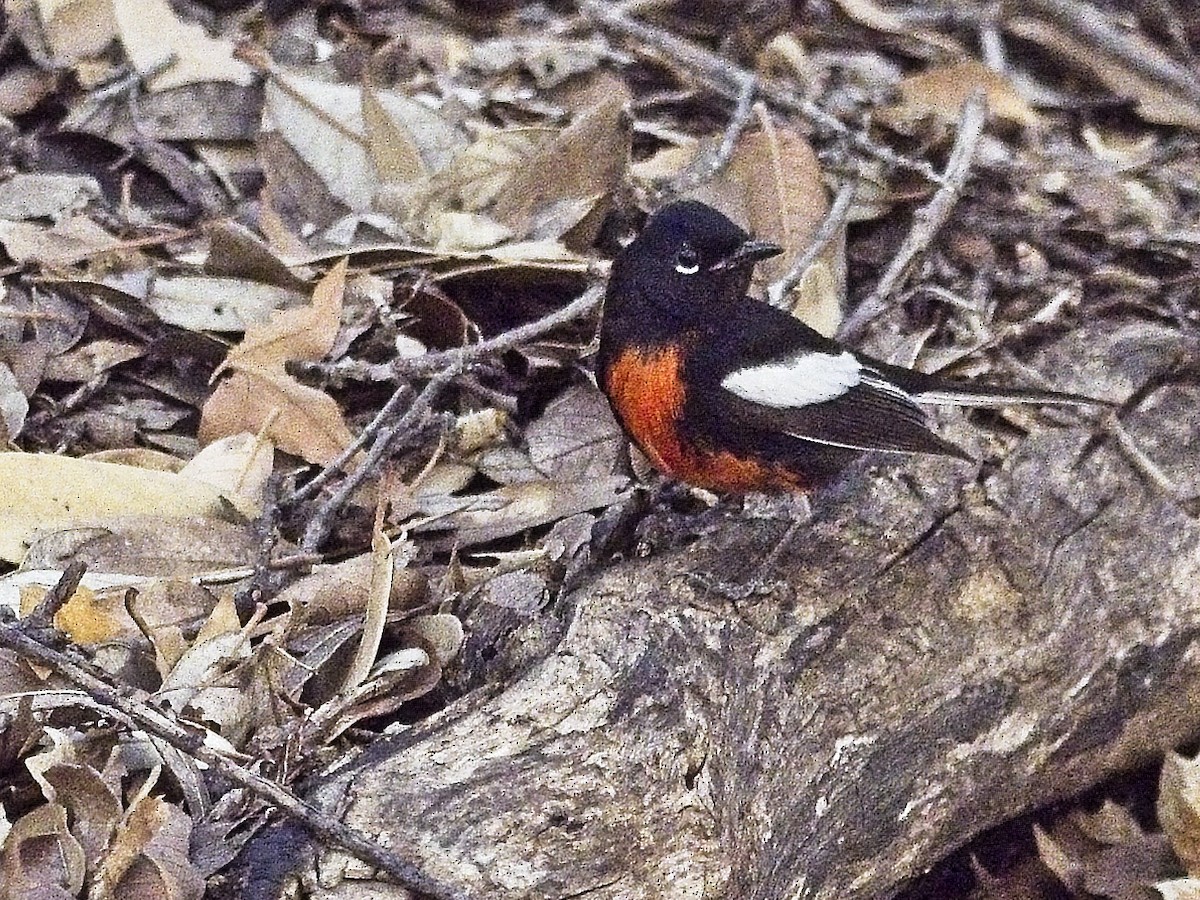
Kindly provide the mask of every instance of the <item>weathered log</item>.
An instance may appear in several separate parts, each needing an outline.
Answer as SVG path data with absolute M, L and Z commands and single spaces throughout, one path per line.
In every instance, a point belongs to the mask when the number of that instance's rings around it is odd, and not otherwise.
M 349 796 L 348 818 L 469 898 L 882 898 L 984 829 L 1146 761 L 1200 730 L 1200 527 L 1178 496 L 1200 494 L 1200 389 L 1179 363 L 1197 354 L 1166 326 L 1110 321 L 1092 323 L 1034 360 L 1064 386 L 1120 398 L 1156 382 L 1122 421 L 1177 486 L 1174 499 L 1148 484 L 1093 421 L 1033 429 L 992 472 L 934 458 L 866 466 L 818 504 L 813 526 L 785 553 L 780 572 L 790 589 L 733 606 L 686 576 L 694 571 L 729 580 L 763 557 L 782 525 L 732 516 L 684 551 L 615 566 L 570 597 L 575 613 L 559 646 L 498 693 L 476 691 L 382 746 L 316 793 L 333 807 Z M 948 425 L 951 438 L 970 440 L 960 419 Z

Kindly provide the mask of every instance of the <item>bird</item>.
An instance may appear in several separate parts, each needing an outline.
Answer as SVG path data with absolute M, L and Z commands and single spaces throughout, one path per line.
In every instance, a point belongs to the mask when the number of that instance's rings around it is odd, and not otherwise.
M 596 361 L 597 381 L 626 435 L 661 473 L 692 486 L 728 496 L 757 492 L 811 492 L 826 485 L 863 453 L 930 454 L 970 461 L 970 454 L 933 432 L 924 406 L 992 406 L 1018 403 L 1074 407 L 1107 404 L 1083 395 L 1044 390 L 996 387 L 934 376 L 880 361 L 824 336 L 789 314 L 747 295 L 755 264 L 783 252 L 777 244 L 757 239 L 716 209 L 697 201 L 679 200 L 662 207 L 614 258 L 604 300 Z

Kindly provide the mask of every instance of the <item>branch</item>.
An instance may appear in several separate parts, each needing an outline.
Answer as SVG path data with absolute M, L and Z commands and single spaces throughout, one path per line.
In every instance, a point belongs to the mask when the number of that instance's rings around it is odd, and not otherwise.
M 251 772 L 206 744 L 206 730 L 195 726 L 186 727 L 162 712 L 127 695 L 122 689 L 110 684 L 88 671 L 89 664 L 50 647 L 25 632 L 21 624 L 0 621 L 0 645 L 25 658 L 49 667 L 86 693 L 112 719 L 131 731 L 143 731 L 162 740 L 254 794 L 303 824 L 312 834 L 331 845 L 343 848 L 361 860 L 386 872 L 408 888 L 448 900 L 465 897 L 462 891 L 431 877 L 410 862 L 400 857 L 363 832 L 345 825 L 295 795 L 281 785 Z
M 617 5 L 594 0 L 582 0 L 579 7 L 581 12 L 602 27 L 654 48 L 672 59 L 711 90 L 731 100 L 739 100 L 744 86 L 753 74 L 729 60 L 663 30 L 631 18 Z M 859 150 L 890 165 L 915 171 L 931 182 L 941 184 L 942 178 L 928 163 L 901 155 L 872 141 L 863 133 L 852 129 L 811 101 L 803 98 L 777 82 L 768 80 L 759 80 L 757 92 L 778 109 L 800 116 L 819 128 L 843 138 Z
M 976 92 L 963 104 L 956 140 L 947 163 L 942 185 L 931 200 L 914 215 L 913 225 L 889 266 L 873 290 L 845 320 L 838 334 L 839 340 L 852 341 L 861 336 L 865 329 L 887 306 L 888 298 L 906 275 L 913 260 L 925 250 L 948 218 L 961 194 L 970 172 L 975 152 L 985 124 L 987 109 L 986 98 L 981 90 Z
M 853 182 L 848 182 L 839 191 L 811 244 L 782 278 L 769 286 L 767 294 L 770 304 L 778 308 L 787 308 L 790 302 L 788 295 L 804 275 L 807 270 L 844 225 L 857 190 L 857 185 Z

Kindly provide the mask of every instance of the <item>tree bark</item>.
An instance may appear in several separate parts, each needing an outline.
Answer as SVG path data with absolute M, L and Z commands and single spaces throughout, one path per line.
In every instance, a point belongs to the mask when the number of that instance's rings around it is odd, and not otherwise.
M 1149 484 L 1091 421 L 1046 411 L 996 468 L 925 458 L 866 465 L 817 502 L 816 519 L 781 560 L 787 589 L 734 605 L 698 585 L 687 572 L 729 579 L 764 557 L 782 526 L 732 515 L 684 551 L 614 566 L 570 597 L 575 612 L 559 645 L 500 692 L 476 691 L 371 752 L 316 793 L 331 806 L 349 800 L 347 819 L 473 898 L 883 898 L 982 830 L 1155 757 L 1200 730 L 1200 526 L 1178 497 L 1199 495 L 1200 390 L 1180 359 L 1198 358 L 1175 330 L 1142 322 L 1094 321 L 1030 360 L 1060 385 L 1122 400 L 1149 383 L 1134 408 L 1122 414 L 1124 427 L 1175 483 L 1175 497 Z M 972 430 L 959 414 L 942 430 L 969 446 Z

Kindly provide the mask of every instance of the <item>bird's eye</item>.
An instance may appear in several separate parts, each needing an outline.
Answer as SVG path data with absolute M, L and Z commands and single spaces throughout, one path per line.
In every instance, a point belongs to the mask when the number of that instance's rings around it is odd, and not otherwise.
M 675 260 L 675 269 L 678 273 L 686 275 L 694 274 L 699 271 L 700 266 L 698 257 L 694 250 L 689 246 L 685 245 L 677 254 Z

